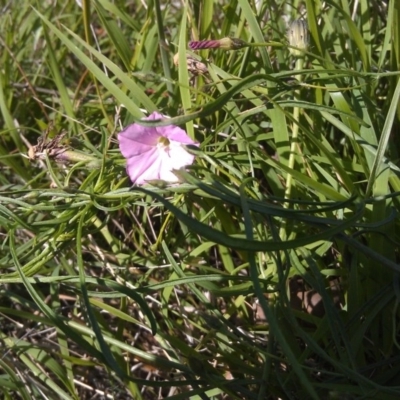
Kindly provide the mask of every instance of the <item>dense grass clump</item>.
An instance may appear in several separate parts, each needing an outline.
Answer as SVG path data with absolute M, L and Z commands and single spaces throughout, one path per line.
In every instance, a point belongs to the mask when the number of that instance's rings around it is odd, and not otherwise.
M 400 146 L 398 138 L 400 123 L 400 10 L 397 0 L 344 2 L 340 1 L 199 1 L 187 2 L 82 0 L 78 2 L 6 2 L 0 15 L 0 245 L 0 390 L 4 399 L 338 399 L 398 399 L 400 395 L 399 278 Z M 180 126 L 199 146 L 186 149 L 195 156 L 194 164 L 177 171 L 178 185 L 156 180 L 144 185 L 132 185 L 125 170 L 126 161 L 119 151 L 117 132 L 156 111 L 171 118 L 144 122 L 150 129 L 168 125 Z

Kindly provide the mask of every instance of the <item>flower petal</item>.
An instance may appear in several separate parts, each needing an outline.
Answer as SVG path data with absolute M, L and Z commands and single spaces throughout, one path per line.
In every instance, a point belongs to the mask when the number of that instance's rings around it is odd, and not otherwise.
M 175 174 L 173 174 L 172 170 L 181 168 L 188 165 L 192 164 L 194 160 L 194 155 L 188 153 L 180 143 L 171 141 L 170 142 L 169 148 L 161 151 L 160 156 L 161 160 L 160 179 L 170 182 L 174 182 L 179 181 Z
M 147 120 L 153 120 L 164 119 L 165 116 L 163 114 L 156 112 L 154 112 L 152 113 L 147 117 L 143 119 Z
M 184 144 L 197 144 L 188 136 L 184 130 L 177 126 L 173 125 L 166 125 L 168 126 L 163 126 L 152 128 L 157 130 L 157 133 L 161 136 L 167 137 L 168 139 L 183 143 Z M 165 119 L 165 116 L 157 112 L 154 112 L 148 116 L 150 117 L 145 118 L 148 120 Z
M 163 179 L 161 176 L 161 174 L 163 170 L 162 160 L 159 153 L 158 152 L 157 158 L 149 167 L 140 177 L 137 181 L 137 184 L 142 184 L 147 182 L 148 181 L 159 179 Z M 174 175 L 174 180 L 172 180 L 164 179 L 166 180 L 170 182 L 175 182 L 179 179 Z
M 185 131 L 178 127 L 173 125 L 158 127 L 149 127 L 134 123 L 126 128 L 118 134 L 119 145 L 121 153 L 127 160 L 127 172 L 132 182 L 139 185 L 145 183 L 150 180 L 162 179 L 169 182 L 177 182 L 178 178 L 171 171 L 193 163 L 194 156 L 186 151 L 182 144 L 199 145 L 187 135 Z M 144 119 L 149 120 L 164 119 L 164 115 L 154 112 Z M 169 139 L 169 144 L 160 141 L 161 136 Z
M 173 125 L 168 125 L 170 126 L 157 127 L 158 132 L 163 136 L 164 136 L 171 140 L 182 143 L 183 144 L 190 144 L 195 145 L 199 144 L 195 142 L 188 136 L 184 130 L 178 127 Z
M 140 154 L 149 151 L 156 146 L 159 135 L 152 127 L 146 127 L 139 125 L 135 123 L 135 124 L 130 125 L 118 134 L 118 138 L 120 150 L 122 154 L 125 158 L 129 158 Z
M 170 142 L 168 154 L 171 160 L 172 158 L 173 162 L 173 167 L 174 169 L 178 169 L 184 166 L 192 164 L 195 156 L 189 153 L 184 147 L 181 143 L 177 142 L 171 140 Z
M 155 127 L 151 127 L 140 125 L 138 122 L 130 125 L 118 134 L 118 137 L 120 150 L 124 157 L 128 158 L 149 151 L 152 147 L 157 145 L 158 139 L 161 135 Z M 154 112 L 143 120 L 149 120 L 162 119 L 164 115 Z
M 146 180 L 157 179 L 159 178 L 159 172 L 157 172 L 157 167 L 160 163 L 159 151 L 158 151 L 157 147 L 153 147 L 150 151 L 139 155 L 133 156 L 128 158 L 127 163 L 127 173 L 133 183 L 138 184 L 143 184 Z

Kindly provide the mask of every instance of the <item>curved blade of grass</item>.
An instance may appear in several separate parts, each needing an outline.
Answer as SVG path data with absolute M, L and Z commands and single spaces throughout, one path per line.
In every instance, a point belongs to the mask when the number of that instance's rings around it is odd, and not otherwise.
M 316 218 L 309 214 L 330 212 L 346 208 L 355 204 L 357 197 L 353 196 L 343 201 L 320 203 L 312 202 L 313 208 L 308 208 L 306 214 L 303 210 L 287 209 L 273 204 L 269 204 L 248 198 L 248 204 L 251 210 L 264 215 L 270 215 L 278 217 L 295 219 L 301 221 L 318 224 L 336 224 L 342 222 L 333 219 L 320 217 Z M 201 189 L 205 193 L 207 193 L 216 198 L 235 205 L 241 205 L 239 196 L 234 191 L 218 182 L 213 182 L 213 184 L 209 185 L 199 180 L 187 173 L 181 173 L 184 179 Z M 293 200 L 292 204 L 304 205 L 308 204 Z M 272 198 L 271 200 L 283 202 L 284 199 Z
M 62 331 L 90 354 L 100 360 L 105 360 L 101 352 L 92 346 L 76 332 L 63 322 L 61 318 L 45 303 L 29 281 L 25 276 L 20 265 L 18 257 L 15 250 L 15 234 L 14 230 L 9 230 L 10 249 L 11 255 L 17 270 L 25 287 L 37 306 L 52 323 L 55 326 Z
M 6 344 L 11 350 L 13 347 L 18 348 L 19 357 L 33 375 L 37 377 L 63 399 L 67 400 L 78 399 L 75 396 L 71 397 L 58 385 L 43 372 L 43 366 L 47 370 L 55 374 L 61 382 L 71 390 L 72 389 L 66 376 L 65 372 L 54 358 L 43 349 L 35 347 L 32 343 L 27 342 L 21 339 L 2 338 Z
M 21 381 L 19 377 L 2 357 L 0 360 L 0 368 L 7 374 L 7 379 L 2 379 L 0 382 L 1 387 L 4 389 L 8 388 L 14 391 L 20 395 L 23 400 L 31 400 L 31 397 L 25 385 L 21 385 Z
M 354 140 L 362 147 L 367 151 L 376 157 L 377 149 L 373 146 L 368 143 L 361 137 L 354 132 L 348 127 L 331 114 L 325 112 L 321 112 L 322 116 L 339 129 L 347 136 L 351 139 Z M 384 162 L 388 164 L 392 170 L 397 171 L 395 172 L 400 172 L 400 168 L 392 162 L 383 156 Z
M 280 159 L 284 163 L 288 162 L 288 156 L 290 148 L 289 143 L 289 135 L 285 115 L 277 106 L 270 110 L 268 114 L 271 120 L 275 142 Z M 237 0 L 241 8 L 245 18 L 249 26 L 250 31 L 256 42 L 261 43 L 265 42 L 263 34 L 259 24 L 256 18 L 256 14 L 251 7 L 251 3 L 246 0 Z M 273 69 L 267 48 L 263 46 L 257 49 L 260 53 L 265 69 L 268 73 L 273 71 Z M 267 88 L 276 88 L 275 82 L 267 80 Z
M 324 111 L 333 114 L 338 114 L 342 117 L 354 119 L 356 121 L 361 125 L 368 127 L 368 124 L 358 117 L 353 113 L 329 106 L 322 105 L 300 100 L 284 100 L 282 101 L 277 101 L 276 104 L 283 108 L 288 107 L 299 107 L 303 109 L 306 109 L 318 111 Z
M 129 44 L 121 30 L 117 24 L 114 19 L 110 18 L 107 14 L 105 10 L 100 3 L 95 1 L 94 6 L 110 38 L 115 48 L 127 71 L 131 70 L 130 69 L 130 63 L 131 55 L 132 51 Z
M 248 259 L 250 267 L 250 274 L 253 284 L 255 293 L 267 319 L 274 336 L 279 342 L 285 355 L 289 360 L 292 367 L 298 376 L 301 383 L 305 388 L 312 399 L 320 399 L 307 377 L 292 350 L 281 331 L 275 314 L 272 308 L 268 303 L 265 297 L 263 289 L 260 284 L 259 279 L 260 272 L 258 271 L 254 255 L 254 253 L 248 252 Z M 240 187 L 240 191 L 245 228 L 246 237 L 248 241 L 253 241 L 253 230 L 252 221 L 249 208 L 247 204 L 247 199 L 245 193 L 245 189 L 244 184 Z M 261 400 L 263 395 L 265 392 L 265 387 L 261 385 L 258 399 Z
M 103 8 L 113 14 L 116 18 L 120 19 L 128 26 L 132 27 L 133 30 L 139 31 L 141 28 L 139 21 L 135 18 L 132 18 L 132 15 L 129 15 L 126 10 L 123 9 L 120 5 L 116 4 L 113 3 L 107 0 L 96 0 L 95 4 L 96 3 L 101 4 Z
M 82 233 L 83 225 L 86 220 L 85 215 L 87 213 L 82 213 L 76 233 L 76 241 L 77 263 L 79 268 L 80 286 L 82 298 L 84 303 L 88 319 L 98 342 L 102 353 L 108 364 L 117 375 L 121 378 L 125 375 L 105 341 L 102 333 L 91 306 L 87 291 L 85 279 L 85 272 L 83 264 L 82 249 Z M 88 209 L 90 205 L 85 208 Z
M 387 149 L 388 142 L 391 135 L 394 121 L 395 120 L 400 97 L 400 78 L 397 83 L 396 88 L 394 92 L 385 122 L 381 135 L 375 157 L 373 165 L 368 182 L 365 197 L 368 198 L 372 192 L 373 186 L 377 178 L 377 175 L 381 172 L 385 157 L 384 155 Z M 388 193 L 384 188 L 379 189 L 381 190 L 374 191 L 374 195 L 380 195 Z M 386 184 L 383 185 L 386 187 Z
M 109 336 L 104 336 L 105 343 L 110 346 L 116 346 L 122 350 L 134 355 L 140 359 L 147 362 L 152 365 L 156 365 L 160 368 L 164 368 L 167 370 L 176 369 L 185 372 L 190 372 L 190 369 L 183 364 L 155 355 L 143 350 L 136 348 L 128 343 L 119 340 Z M 84 337 L 92 338 L 94 334 L 93 330 L 86 326 L 72 321 L 67 321 L 68 325 L 72 331 L 72 327 Z M 145 379 L 136 379 L 133 377 L 128 377 L 134 381 L 145 385 L 150 383 Z M 164 386 L 168 387 L 172 384 L 168 382 L 159 382 L 154 385 L 160 387 Z M 175 382 L 173 384 L 184 385 L 184 381 L 180 384 Z
M 306 245 L 321 240 L 329 240 L 336 234 L 341 232 L 350 227 L 360 218 L 363 213 L 363 207 L 361 204 L 353 216 L 339 225 L 332 228 L 328 228 L 317 234 L 310 235 L 302 238 L 283 242 L 279 241 L 266 242 L 258 241 L 251 241 L 241 238 L 237 238 L 227 235 L 200 222 L 186 214 L 159 195 L 147 189 L 137 187 L 135 190 L 147 194 L 161 202 L 170 212 L 193 231 L 202 236 L 221 245 L 238 250 L 253 251 L 270 251 L 285 250 Z
M 134 117 L 140 120 L 143 116 L 142 112 L 132 99 L 129 97 L 88 57 L 65 35 L 55 27 L 52 23 L 36 10 L 35 11 L 42 20 L 51 30 L 75 55 L 88 69 L 121 104 L 123 104 Z M 156 107 L 154 104 L 143 92 L 122 70 L 100 53 L 85 42 L 77 35 L 70 30 L 66 29 L 80 44 L 94 55 L 101 62 L 114 73 L 117 78 L 134 94 L 138 102 L 144 105 L 148 111 L 156 111 Z
M 245 18 L 248 22 L 250 31 L 254 39 L 257 43 L 261 43 L 265 42 L 264 37 L 257 20 L 256 19 L 256 13 L 252 10 L 250 2 L 246 0 L 237 0 L 241 8 Z M 272 71 L 272 66 L 266 47 L 261 47 L 258 49 L 261 55 L 266 71 Z
M 400 272 L 400 265 L 397 263 L 383 256 L 379 253 L 373 250 L 368 246 L 364 245 L 360 242 L 348 236 L 343 234 L 339 234 L 336 238 L 359 250 L 363 254 L 369 257 L 382 265 L 392 269 L 397 272 Z
M 319 2 L 318 4 L 312 0 L 306 0 L 307 18 L 308 27 L 310 31 L 312 38 L 313 38 L 318 50 L 318 54 L 321 56 L 325 56 L 325 53 L 329 53 L 327 51 L 323 51 L 321 29 L 318 25 L 316 16 L 318 13 L 317 7 L 321 7 Z
M 187 13 L 188 11 L 186 5 L 183 10 L 179 36 L 179 64 L 178 68 L 179 74 L 179 83 L 180 97 L 182 102 L 182 106 L 185 112 L 192 107 L 191 97 L 189 87 L 189 80 L 187 62 L 187 41 L 186 37 L 187 33 L 186 29 Z M 186 123 L 186 128 L 189 135 L 194 140 L 194 131 L 193 122 L 189 119 Z
M 214 113 L 222 108 L 227 103 L 232 100 L 233 96 L 240 93 L 246 89 L 248 89 L 258 85 L 262 85 L 270 81 L 279 83 L 284 85 L 284 83 L 272 75 L 264 74 L 254 74 L 240 80 L 238 83 L 228 90 L 220 95 L 217 99 L 202 106 L 200 110 L 183 116 L 177 116 L 177 117 L 159 120 L 145 121 L 137 121 L 146 126 L 164 126 L 173 124 L 174 125 L 181 125 L 196 118 L 205 117 Z
M 157 27 L 159 42 L 159 48 L 164 72 L 164 76 L 167 80 L 166 84 L 169 92 L 172 97 L 173 91 L 173 87 L 171 83 L 172 80 L 169 59 L 169 54 L 167 50 L 167 46 L 165 38 L 165 29 L 159 0 L 154 0 L 154 7 L 157 23 Z M 183 14 L 185 15 L 185 11 Z
M 365 71 L 370 71 L 369 63 L 369 59 L 367 53 L 365 44 L 360 32 L 349 14 L 343 9 L 343 5 L 335 4 L 335 2 L 331 2 L 331 6 L 335 8 L 340 15 L 338 18 L 342 18 L 340 16 L 345 20 L 349 31 L 349 38 L 354 41 L 358 49 L 360 54 L 363 67 Z

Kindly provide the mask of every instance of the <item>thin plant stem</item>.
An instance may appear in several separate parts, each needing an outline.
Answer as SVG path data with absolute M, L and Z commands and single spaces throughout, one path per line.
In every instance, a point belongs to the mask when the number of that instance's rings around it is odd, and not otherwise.
M 299 121 L 300 115 L 300 107 L 294 107 L 293 114 L 293 119 L 294 119 L 292 132 L 292 136 L 289 159 L 288 164 L 289 169 L 294 169 L 295 165 L 295 160 L 296 150 L 298 146 Z M 286 200 L 290 200 L 292 192 L 293 182 L 293 175 L 290 173 L 288 173 L 286 179 L 286 186 L 284 197 L 285 201 L 284 208 L 289 208 L 291 203 Z M 299 71 L 302 70 L 304 62 L 304 57 L 298 57 L 296 61 L 295 71 Z M 287 239 L 286 230 L 286 221 L 282 227 L 280 232 L 280 236 L 282 240 Z M 294 99 L 298 98 L 300 94 L 300 89 L 296 89 L 294 92 Z M 300 84 L 302 80 L 302 74 L 295 75 Z

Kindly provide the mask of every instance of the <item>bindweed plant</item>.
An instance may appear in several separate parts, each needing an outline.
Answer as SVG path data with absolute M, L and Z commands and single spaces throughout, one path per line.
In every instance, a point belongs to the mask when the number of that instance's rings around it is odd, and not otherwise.
M 120 399 L 314 399 L 399 398 L 399 356 L 399 172 L 398 168 L 400 15 L 396 0 L 346 2 L 283 1 L 187 2 L 83 0 L 79 2 L 7 3 L 0 17 L 1 31 L 0 109 L 1 117 L 0 168 L 0 340 L 3 351 L 0 360 L 0 384 L 5 398 Z

